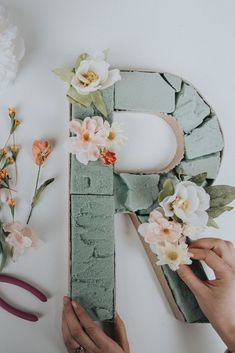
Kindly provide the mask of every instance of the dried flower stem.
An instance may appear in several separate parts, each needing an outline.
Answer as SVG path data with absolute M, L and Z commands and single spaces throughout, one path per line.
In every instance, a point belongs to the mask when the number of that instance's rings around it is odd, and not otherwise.
M 39 180 L 41 169 L 41 165 L 39 165 L 38 169 L 36 182 L 35 189 L 33 197 L 31 204 L 31 208 L 29 214 L 29 216 L 28 216 L 26 224 L 28 224 L 32 215 L 33 209 L 34 208 L 33 201 L 37 191 L 38 187 Z

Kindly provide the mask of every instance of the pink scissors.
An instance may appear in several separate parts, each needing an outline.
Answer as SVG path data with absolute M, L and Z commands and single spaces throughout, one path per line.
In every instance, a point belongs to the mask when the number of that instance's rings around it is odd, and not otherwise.
M 40 300 L 40 301 L 45 302 L 47 301 L 47 297 L 40 291 L 31 285 L 27 283 L 26 282 L 11 276 L 5 275 L 0 275 L 0 282 L 4 283 L 8 283 L 22 288 L 31 293 Z M 0 297 L 0 307 L 1 307 L 8 312 L 22 319 L 35 322 L 38 321 L 38 317 L 34 314 L 31 314 L 20 310 L 12 306 L 6 302 Z

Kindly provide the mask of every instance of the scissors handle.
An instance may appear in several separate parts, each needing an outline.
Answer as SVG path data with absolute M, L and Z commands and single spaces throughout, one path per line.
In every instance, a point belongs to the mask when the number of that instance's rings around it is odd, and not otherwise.
M 37 316 L 33 314 L 27 313 L 16 308 L 12 306 L 6 302 L 1 298 L 0 299 L 0 307 L 1 307 L 8 312 L 13 315 L 25 320 L 34 322 L 38 321 L 38 317 Z
M 24 281 L 8 275 L 0 275 L 0 282 L 7 283 L 18 286 L 22 288 L 31 293 L 40 300 L 40 301 L 45 302 L 47 301 L 47 297 L 40 291 L 31 285 Z

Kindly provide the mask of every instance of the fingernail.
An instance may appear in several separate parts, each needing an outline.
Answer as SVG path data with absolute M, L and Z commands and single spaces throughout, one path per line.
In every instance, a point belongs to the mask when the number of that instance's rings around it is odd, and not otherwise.
M 65 296 L 64 295 L 63 301 L 64 305 L 68 304 L 69 300 L 69 298 Z
M 77 307 L 77 303 L 75 301 L 71 301 L 73 302 L 71 303 L 74 309 L 78 308 Z

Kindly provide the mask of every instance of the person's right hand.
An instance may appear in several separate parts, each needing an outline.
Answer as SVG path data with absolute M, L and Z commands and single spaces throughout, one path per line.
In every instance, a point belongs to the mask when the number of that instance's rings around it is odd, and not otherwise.
M 182 265 L 178 271 L 178 274 L 191 290 L 194 294 L 201 308 L 214 328 L 220 336 L 231 352 L 235 351 L 235 248 L 231 242 L 213 238 L 204 238 L 191 243 L 188 250 L 193 254 L 192 258 L 196 260 L 202 260 L 211 268 L 212 268 L 215 274 L 215 279 L 202 282 L 192 271 L 189 266 Z

